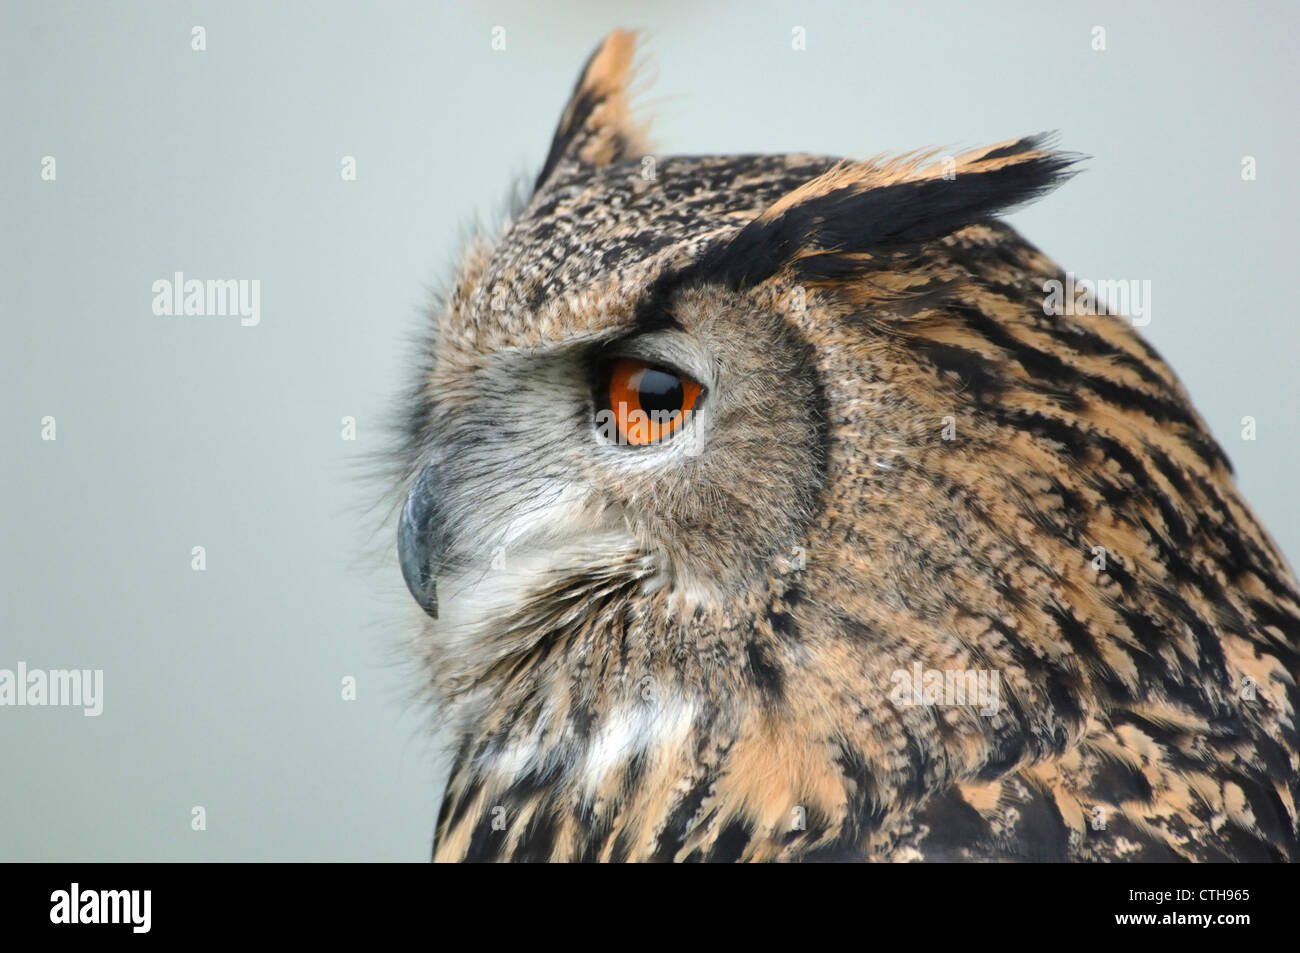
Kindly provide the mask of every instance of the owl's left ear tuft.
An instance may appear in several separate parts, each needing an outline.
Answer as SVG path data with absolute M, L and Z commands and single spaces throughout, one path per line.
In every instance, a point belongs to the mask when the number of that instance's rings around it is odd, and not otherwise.
M 643 129 L 631 119 L 628 91 L 632 76 L 637 35 L 634 31 L 616 30 L 608 35 L 590 56 L 574 88 L 554 135 L 548 155 L 534 187 L 535 191 L 542 188 L 563 162 L 570 160 L 596 167 L 648 152 Z
M 1079 156 L 1050 149 L 1048 137 L 1041 134 L 938 159 L 934 153 L 914 154 L 887 161 L 876 159 L 840 164 L 782 197 L 729 239 L 713 246 L 683 272 L 666 280 L 718 282 L 737 291 L 753 286 L 789 267 L 798 279 L 814 283 L 843 280 L 881 247 L 933 239 L 1024 205 L 1073 176 Z

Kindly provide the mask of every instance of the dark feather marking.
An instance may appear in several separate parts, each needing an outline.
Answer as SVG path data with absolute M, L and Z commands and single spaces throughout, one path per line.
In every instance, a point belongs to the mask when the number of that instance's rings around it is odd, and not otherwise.
M 797 642 L 800 637 L 799 630 L 790 614 L 776 610 L 770 605 L 766 611 L 766 617 L 774 632 L 785 639 Z M 787 602 L 789 599 L 789 593 L 787 593 Z
M 767 645 L 757 639 L 751 638 L 745 645 L 747 665 L 745 670 L 751 682 L 759 688 L 768 703 L 778 703 L 784 700 L 784 676 L 780 664 L 774 660 Z
M 1160 395 L 1140 391 L 1113 379 L 1087 373 L 1069 364 L 1056 355 L 1041 350 L 1016 338 L 990 316 L 975 306 L 954 301 L 947 309 L 963 318 L 967 326 L 1013 357 L 1030 375 L 1048 383 L 1055 389 L 1086 387 L 1108 404 L 1144 413 L 1163 424 L 1179 424 L 1187 434 L 1199 435 L 1200 428 L 1190 411 L 1179 403 Z
M 549 861 L 554 848 L 557 832 L 557 812 L 554 805 L 544 802 L 537 806 L 515 849 L 512 860 L 522 862 L 544 863 Z
M 479 862 L 488 862 L 497 860 L 504 845 L 508 829 L 494 829 L 492 811 L 485 811 L 474 828 L 463 860 L 470 863 Z
M 712 789 L 713 783 L 712 777 L 706 776 L 697 780 L 682 798 L 669 816 L 655 846 L 651 859 L 655 862 L 671 862 L 684 843 L 686 837 L 692 828 L 691 822 L 699 812 L 704 800 Z
M 1150 802 L 1154 792 L 1147 778 L 1141 769 L 1126 762 L 1121 762 L 1111 758 L 1103 758 L 1093 772 L 1086 791 L 1094 797 L 1117 805 L 1125 801 L 1137 801 L 1145 804 Z
M 453 798 L 449 796 L 450 792 L 444 795 L 445 800 L 441 813 L 446 815 L 451 806 L 449 820 L 446 826 L 439 825 L 439 830 L 444 833 L 458 827 L 462 822 L 470 805 L 476 800 L 482 786 L 481 778 L 475 776 L 466 786 L 463 792 L 457 797 Z M 464 763 L 458 760 L 457 764 Z
M 923 803 L 914 816 L 914 822 L 918 827 L 922 825 L 929 827 L 929 834 L 922 839 L 919 846 L 926 861 L 964 860 L 963 847 L 976 856 L 990 849 L 993 838 L 993 831 L 987 820 L 954 789 L 949 789 Z
M 740 818 L 735 818 L 719 833 L 707 857 L 708 862 L 719 863 L 733 863 L 739 860 L 753 836 L 752 827 Z
M 1055 801 L 1036 788 L 1030 786 L 1028 798 L 1017 800 L 1019 817 L 1014 829 L 1015 848 L 1026 859 L 1035 862 L 1065 862 L 1068 858 L 1068 829 Z
M 575 828 L 585 833 L 578 841 L 578 852 L 574 862 L 585 863 L 596 863 L 599 859 L 600 851 L 612 830 L 613 822 L 613 814 L 607 811 L 597 816 L 591 803 L 584 800 L 579 802 L 574 814 Z
M 915 348 L 940 371 L 954 374 L 960 379 L 962 388 L 971 392 L 977 399 L 991 403 L 1007 390 L 1007 382 L 991 361 L 975 351 L 926 339 L 915 341 Z
M 623 863 L 627 861 L 630 855 L 631 845 L 628 827 L 620 829 L 614 840 L 609 858 L 609 861 L 613 863 Z
M 849 810 L 844 825 L 843 836 L 849 840 L 877 829 L 885 816 L 886 806 L 880 802 L 874 778 L 861 753 L 842 739 L 837 742 L 838 754 L 835 760 L 850 787 Z

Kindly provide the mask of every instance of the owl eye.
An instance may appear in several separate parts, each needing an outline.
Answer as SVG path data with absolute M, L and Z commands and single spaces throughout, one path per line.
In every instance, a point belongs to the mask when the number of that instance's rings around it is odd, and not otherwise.
M 669 369 L 631 358 L 618 358 L 611 363 L 605 375 L 607 382 L 598 396 L 603 407 L 611 412 L 617 426 L 619 441 L 635 446 L 649 445 L 667 437 L 683 424 L 699 398 L 701 385 Z

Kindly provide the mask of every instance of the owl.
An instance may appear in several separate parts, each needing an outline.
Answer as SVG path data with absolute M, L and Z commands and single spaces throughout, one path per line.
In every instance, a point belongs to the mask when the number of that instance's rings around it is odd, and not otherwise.
M 395 508 L 400 569 L 421 613 L 415 644 L 453 763 L 434 834 L 435 861 L 1042 861 L 1289 860 L 1298 856 L 1300 593 L 1288 565 L 1235 487 L 1230 465 L 1170 368 L 1127 320 L 1077 290 L 1052 297 L 1070 278 L 998 217 L 1048 192 L 1075 172 L 1077 160 L 1036 135 L 941 159 L 924 153 L 851 162 L 814 154 L 670 156 L 652 152 L 628 107 L 635 34 L 616 30 L 597 47 L 578 77 L 534 186 L 499 233 L 474 240 L 433 314 L 416 382 L 404 399 Z

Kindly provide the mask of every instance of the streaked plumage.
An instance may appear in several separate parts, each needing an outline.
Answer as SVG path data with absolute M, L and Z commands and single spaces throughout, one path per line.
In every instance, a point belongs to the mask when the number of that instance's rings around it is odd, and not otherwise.
M 995 216 L 1050 189 L 1070 174 L 1072 160 L 1032 137 L 958 155 L 955 167 L 917 157 L 849 163 L 812 155 L 655 157 L 652 177 L 625 99 L 633 37 L 616 31 L 592 55 L 565 111 L 534 193 L 499 236 L 476 241 L 438 314 L 402 448 L 402 568 L 428 613 L 418 642 L 454 745 L 454 765 L 437 826 L 436 860 L 1268 860 L 1297 856 L 1299 597 L 1291 571 L 1234 486 L 1229 465 L 1170 369 L 1122 317 L 1044 313 L 1044 283 L 1063 272 Z M 674 369 L 704 388 L 688 437 L 648 446 L 605 446 L 593 434 L 593 367 L 620 356 Z M 1001 710 L 988 717 L 972 706 L 896 705 L 891 678 L 918 665 L 925 670 L 998 672 Z

